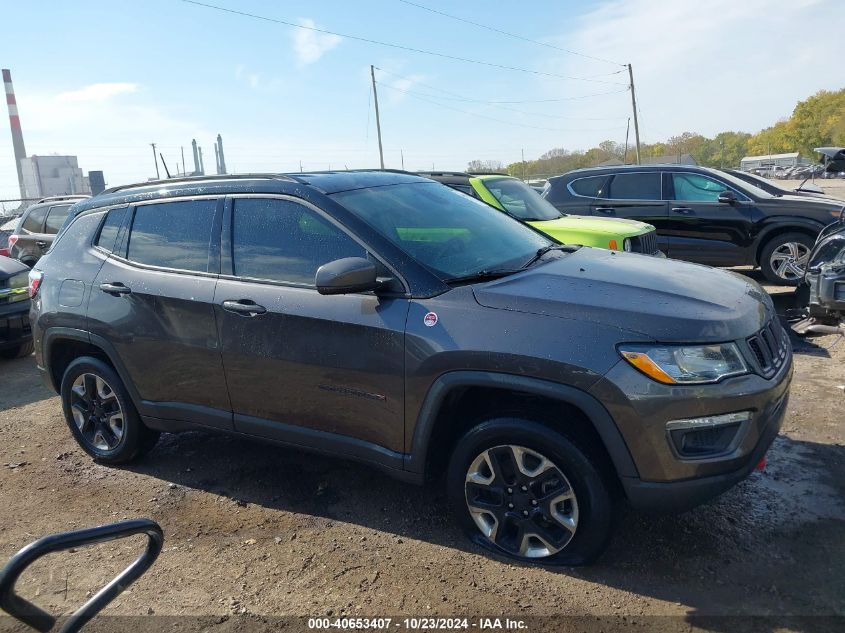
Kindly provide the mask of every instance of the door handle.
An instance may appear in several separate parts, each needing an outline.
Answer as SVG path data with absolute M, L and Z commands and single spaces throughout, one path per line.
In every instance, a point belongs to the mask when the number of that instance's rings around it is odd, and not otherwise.
M 672 207 L 672 212 L 679 214 L 686 215 L 691 215 L 694 213 L 692 209 L 688 207 L 674 207 L 673 209 Z
M 615 208 L 611 207 L 598 207 L 594 210 L 599 213 L 605 215 L 614 215 L 615 213 Z
M 46 241 L 36 241 L 35 244 L 41 248 L 46 248 L 48 245 Z
M 100 290 L 108 294 L 116 296 L 123 294 L 131 294 L 131 289 L 120 282 L 114 282 L 112 283 L 103 283 L 99 285 Z
M 257 304 L 251 300 L 245 299 L 239 300 L 226 300 L 221 303 L 224 310 L 246 316 L 255 316 L 266 313 L 267 309 L 263 306 Z

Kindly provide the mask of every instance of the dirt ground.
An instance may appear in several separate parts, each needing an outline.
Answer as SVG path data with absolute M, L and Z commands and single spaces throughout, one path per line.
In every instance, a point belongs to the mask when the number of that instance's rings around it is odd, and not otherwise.
M 107 614 L 214 616 L 195 626 L 187 619 L 171 621 L 166 630 L 261 630 L 287 626 L 272 616 L 537 616 L 596 615 L 602 631 L 621 625 L 649 631 L 696 616 L 764 616 L 762 630 L 803 630 L 811 625 L 788 616 L 833 615 L 839 619 L 813 622 L 824 630 L 845 630 L 845 428 L 845 394 L 836 386 L 845 384 L 845 344 L 830 336 L 806 342 L 795 339 L 795 377 L 784 430 L 769 452 L 767 468 L 708 505 L 678 516 L 626 515 L 607 553 L 591 568 L 551 570 L 495 560 L 465 540 L 447 514 L 442 492 L 401 484 L 363 466 L 226 437 L 200 434 L 166 435 L 154 451 L 136 464 L 123 468 L 99 466 L 78 449 L 64 425 L 58 398 L 40 384 L 32 357 L 2 364 L 0 373 L 0 561 L 42 534 L 130 518 L 149 517 L 159 522 L 166 533 L 164 550 L 152 569 L 105 610 Z M 21 593 L 58 612 L 68 612 L 136 556 L 142 541 L 131 540 L 48 557 L 20 581 Z M 735 619 L 718 617 L 694 622 L 705 631 L 743 631 Z M 8 620 L 0 620 L 0 630 L 26 630 Z M 788 305 L 788 292 L 779 291 L 778 306 Z

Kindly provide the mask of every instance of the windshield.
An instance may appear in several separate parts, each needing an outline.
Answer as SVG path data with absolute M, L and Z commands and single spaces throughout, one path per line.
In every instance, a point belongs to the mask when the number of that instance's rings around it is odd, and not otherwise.
M 524 221 L 540 221 L 556 219 L 561 217 L 561 213 L 550 203 L 541 197 L 539 193 L 521 181 L 511 178 L 487 178 L 480 180 L 511 216 Z
M 518 268 L 533 258 L 539 249 L 554 243 L 540 234 L 482 202 L 435 182 L 420 182 L 359 189 L 332 194 L 333 199 L 358 216 L 409 255 L 445 280 L 468 276 L 483 272 Z
M 754 198 L 769 199 L 776 197 L 760 188 L 727 172 L 717 170 L 710 173 L 717 173 L 719 177 L 726 181 L 734 188 Z

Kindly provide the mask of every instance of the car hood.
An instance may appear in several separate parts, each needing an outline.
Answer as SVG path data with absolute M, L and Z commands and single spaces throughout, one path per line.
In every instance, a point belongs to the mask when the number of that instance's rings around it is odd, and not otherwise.
M 629 237 L 645 233 L 654 230 L 653 226 L 639 221 L 620 218 L 616 219 L 598 218 L 587 216 L 566 215 L 557 219 L 538 221 L 528 221 L 529 224 L 542 231 L 553 235 L 557 231 L 568 233 L 579 232 L 592 233 L 600 233 L 615 237 Z
M 479 304 L 491 308 L 517 311 L 554 317 L 589 321 L 640 334 L 661 342 L 723 342 L 747 337 L 758 331 L 774 313 L 770 298 L 756 282 L 740 275 L 696 264 L 584 247 L 573 253 L 498 280 L 473 286 L 473 291 Z

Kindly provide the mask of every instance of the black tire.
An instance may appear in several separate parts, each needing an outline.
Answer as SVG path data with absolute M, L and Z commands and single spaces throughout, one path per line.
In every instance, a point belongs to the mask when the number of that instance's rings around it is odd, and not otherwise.
M 778 274 L 774 268 L 771 261 L 774 252 L 788 244 L 794 244 L 799 245 L 805 249 L 808 256 L 814 244 L 814 239 L 807 235 L 802 233 L 793 232 L 777 235 L 766 243 L 761 251 L 759 264 L 763 274 L 769 282 L 777 285 L 794 286 L 798 285 L 802 279 L 803 275 L 791 277 L 796 274 L 794 270 L 790 269 L 787 273 L 791 278 L 786 278 Z
M 34 342 L 31 340 L 16 347 L 10 348 L 0 351 L 0 358 L 7 359 L 14 359 L 26 357 L 32 354 L 34 350 Z
M 469 430 L 458 442 L 451 457 L 447 474 L 447 491 L 453 512 L 472 541 L 491 551 L 527 563 L 558 566 L 586 565 L 595 560 L 607 547 L 614 525 L 614 503 L 609 484 L 599 464 L 568 438 L 539 423 L 519 418 L 497 418 L 485 421 Z M 497 542 L 485 535 L 469 510 L 467 498 L 469 468 L 488 450 L 499 451 L 513 446 L 526 448 L 548 459 L 558 470 L 545 470 L 556 480 L 557 471 L 563 474 L 564 485 L 560 490 L 571 490 L 575 496 L 575 528 L 569 535 L 557 525 L 531 500 L 527 500 L 535 491 L 533 483 L 525 493 L 518 482 L 508 488 L 507 475 L 501 477 L 505 483 L 501 504 L 493 500 L 503 519 L 495 519 Z M 559 551 L 521 555 L 528 534 L 538 523 L 552 527 L 569 540 Z M 527 528 L 521 533 L 513 526 L 520 523 Z M 498 476 L 494 472 L 492 483 L 483 485 L 493 488 Z M 530 511 L 530 519 L 523 519 L 520 515 Z M 516 551 L 516 540 L 521 543 L 520 551 Z M 512 541 L 513 547 L 506 546 L 508 539 Z M 505 525 L 500 535 L 499 525 Z M 517 536 L 511 539 L 515 529 Z
M 73 361 L 67 368 L 62 379 L 60 392 L 65 419 L 72 434 L 81 448 L 98 461 L 115 464 L 128 462 L 151 450 L 157 441 L 160 434 L 146 427 L 141 420 L 122 381 L 114 369 L 100 359 L 89 357 L 80 357 Z M 114 413 L 118 404 L 120 415 L 120 436 L 118 440 L 113 429 L 109 437 L 116 440 L 112 446 L 105 438 L 106 428 L 102 430 L 100 447 L 96 442 L 96 435 L 91 439 L 91 429 L 101 428 L 105 426 L 106 413 L 100 415 L 96 409 L 81 415 L 84 420 L 82 427 L 78 426 L 73 407 L 85 404 L 78 392 L 74 392 L 74 384 L 79 378 L 84 384 L 86 375 L 101 379 L 105 383 L 109 395 L 107 399 L 102 399 L 109 407 L 104 404 L 101 410 Z M 87 388 L 79 385 L 80 390 Z

